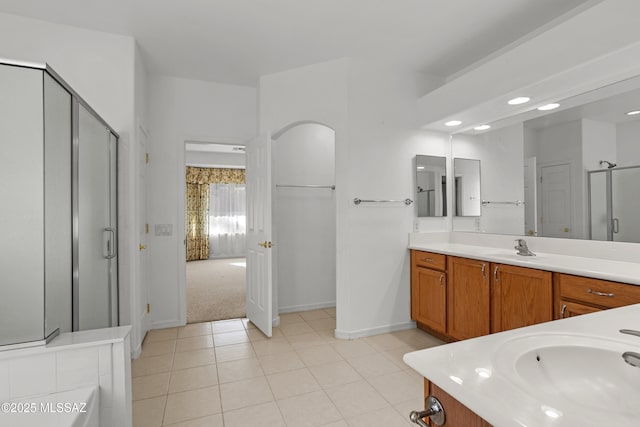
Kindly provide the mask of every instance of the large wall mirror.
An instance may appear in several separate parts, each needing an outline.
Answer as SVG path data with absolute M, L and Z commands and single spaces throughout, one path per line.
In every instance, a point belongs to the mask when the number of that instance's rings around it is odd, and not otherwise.
M 465 132 L 454 135 L 452 139 L 452 157 L 476 158 L 482 161 L 482 201 L 480 219 L 473 224 L 455 221 L 453 227 L 457 230 L 564 238 L 640 242 L 640 76 L 559 102 L 554 109 L 543 111 L 535 109 L 521 115 L 518 120 L 511 118 L 493 124 L 490 130 Z
M 468 216 L 476 217 L 481 215 L 481 185 L 480 160 L 475 159 L 453 158 L 454 172 L 454 178 L 453 182 L 454 190 L 454 215 L 460 217 Z
M 437 156 L 417 155 L 415 163 L 416 165 L 416 193 L 418 217 L 438 217 L 447 216 L 446 165 L 446 158 Z

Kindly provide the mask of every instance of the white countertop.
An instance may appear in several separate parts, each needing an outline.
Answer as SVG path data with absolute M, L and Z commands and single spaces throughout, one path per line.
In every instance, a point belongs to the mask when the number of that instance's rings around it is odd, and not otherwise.
M 458 243 L 442 242 L 410 242 L 409 248 L 419 250 L 506 264 L 543 270 L 589 277 L 631 284 L 640 286 L 640 263 L 619 261 L 614 260 L 534 251 L 537 255 L 529 257 L 516 255 L 515 249 L 498 248 L 490 246 L 470 245 Z
M 626 364 L 618 354 L 619 350 L 640 352 L 640 337 L 618 333 L 620 329 L 640 329 L 640 304 L 631 306 L 555 321 L 409 353 L 404 356 L 404 362 L 441 388 L 495 427 L 533 427 L 634 426 L 640 425 L 640 369 Z M 599 386 L 598 405 L 586 407 L 549 388 L 541 393 L 539 388 L 532 387 L 515 371 L 515 360 L 518 355 L 513 349 L 513 342 L 525 342 L 546 345 L 554 341 L 566 347 L 572 345 L 569 335 L 587 339 L 613 351 L 613 359 L 601 360 L 601 364 L 620 363 L 614 367 L 623 373 L 622 381 L 608 383 L 598 376 L 599 366 L 585 368 L 594 375 L 585 375 L 585 380 L 590 382 L 589 386 Z M 538 381 L 550 383 L 558 378 L 544 376 L 542 370 Z M 585 385 L 580 383 L 570 384 L 566 387 L 584 391 Z M 610 410 L 613 406 L 626 410 Z M 579 353 L 583 347 L 577 347 Z

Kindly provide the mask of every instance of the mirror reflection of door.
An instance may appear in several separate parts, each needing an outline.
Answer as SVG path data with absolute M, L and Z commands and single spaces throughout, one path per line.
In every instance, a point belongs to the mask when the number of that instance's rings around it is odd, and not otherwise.
M 571 237 L 572 224 L 571 187 L 571 163 L 564 163 L 553 165 L 541 166 L 540 171 L 541 216 L 539 226 L 540 236 L 547 237 Z
M 418 217 L 434 217 L 447 216 L 446 181 L 446 158 L 436 156 L 416 155 L 416 162 L 417 203 L 418 211 Z

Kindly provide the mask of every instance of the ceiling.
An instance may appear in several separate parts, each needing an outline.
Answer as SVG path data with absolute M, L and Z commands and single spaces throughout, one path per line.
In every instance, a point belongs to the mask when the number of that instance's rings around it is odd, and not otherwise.
M 576 7 L 594 0 L 293 0 L 0 0 L 0 12 L 25 16 L 47 21 L 106 32 L 132 36 L 137 40 L 150 73 L 195 79 L 256 86 L 259 76 L 341 57 L 357 57 L 383 59 L 419 72 L 447 78 L 486 56 L 504 47 Z

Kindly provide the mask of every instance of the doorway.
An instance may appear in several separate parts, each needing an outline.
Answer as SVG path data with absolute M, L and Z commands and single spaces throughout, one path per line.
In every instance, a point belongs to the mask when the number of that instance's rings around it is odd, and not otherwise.
M 185 142 L 185 189 L 186 259 L 186 323 L 196 323 L 246 317 L 246 211 L 245 188 L 245 159 L 243 146 L 200 142 Z
M 572 205 L 572 167 L 571 163 L 560 163 L 562 164 L 542 165 L 540 168 L 541 217 L 538 229 L 541 237 L 563 237 L 565 238 L 573 236 Z

